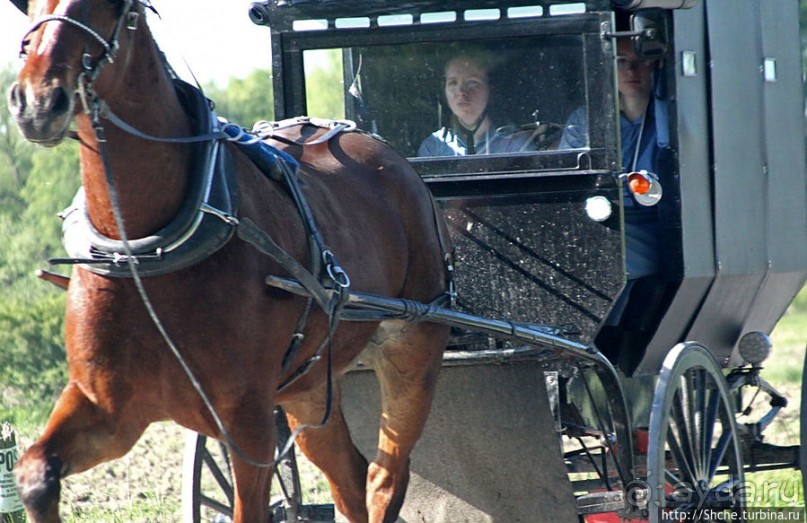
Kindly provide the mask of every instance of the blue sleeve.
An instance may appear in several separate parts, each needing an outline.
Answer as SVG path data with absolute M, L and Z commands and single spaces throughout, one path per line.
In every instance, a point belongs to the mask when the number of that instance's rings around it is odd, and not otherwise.
M 588 146 L 588 126 L 586 114 L 584 107 L 580 107 L 571 114 L 566 123 L 562 137 L 558 147 L 560 149 L 567 149 L 582 148 Z
M 433 135 L 429 135 L 420 145 L 417 154 L 418 157 L 430 157 L 437 156 L 437 152 L 434 146 L 435 137 Z

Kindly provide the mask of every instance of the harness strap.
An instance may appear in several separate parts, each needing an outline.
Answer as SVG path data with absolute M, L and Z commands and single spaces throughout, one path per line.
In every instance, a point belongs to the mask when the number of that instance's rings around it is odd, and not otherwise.
M 432 206 L 435 225 L 443 257 L 443 261 L 445 269 L 447 289 L 445 295 L 448 299 L 448 305 L 451 309 L 456 306 L 457 296 L 454 275 L 454 269 L 455 253 L 450 238 L 442 227 L 440 218 L 442 211 L 429 191 L 429 196 Z
M 222 129 L 216 129 L 211 132 L 195 135 L 183 137 L 159 137 L 142 132 L 126 122 L 114 113 L 105 102 L 101 102 L 100 115 L 122 130 L 132 135 L 145 140 L 162 143 L 190 143 L 207 142 L 224 139 L 231 141 L 238 141 L 244 134 L 240 127 L 229 123 L 224 123 L 224 127 L 236 129 L 238 133 L 236 137 L 232 137 Z
M 22 40 L 21 44 L 20 55 L 24 56 L 27 52 L 25 48 L 27 44 L 27 40 L 29 35 L 36 31 L 45 24 L 52 21 L 56 21 L 74 26 L 82 30 L 90 36 L 104 48 L 106 54 L 112 53 L 114 48 L 109 42 L 96 31 L 87 25 L 79 21 L 63 15 L 46 15 L 36 20 L 26 33 Z
M 355 123 L 344 121 L 336 121 L 302 117 L 281 122 L 259 122 L 255 127 L 264 130 L 260 135 L 253 130 L 249 135 L 253 140 L 240 140 L 235 136 L 230 137 L 250 159 L 257 166 L 270 178 L 284 187 L 295 204 L 306 231 L 309 251 L 309 265 L 308 274 L 323 279 L 327 276 L 333 284 L 346 294 L 349 286 L 349 278 L 339 266 L 332 252 L 327 248 L 318 228 L 312 212 L 302 191 L 297 174 L 298 164 L 294 157 L 259 140 L 269 138 L 280 139 L 273 135 L 275 131 L 295 126 L 311 125 L 330 129 L 316 140 L 302 144 L 307 145 L 326 142 L 338 134 L 355 129 Z M 281 366 L 282 374 L 288 372 L 295 361 L 305 338 L 304 332 L 312 307 L 312 294 L 308 298 L 305 308 L 299 318 Z M 281 385 L 281 389 L 306 373 L 310 366 L 319 359 L 324 345 L 320 345 L 314 356 L 302 364 L 288 381 Z M 320 298 L 317 302 L 334 322 L 334 330 L 340 316 L 334 312 L 335 308 L 333 299 L 326 308 Z M 308 284 L 308 288 L 323 289 L 322 285 L 316 288 L 311 280 Z M 224 128 L 224 133 L 231 134 L 236 130 Z M 297 270 L 304 270 L 300 265 Z M 288 263 L 281 262 L 284 266 Z
M 292 127 L 310 125 L 315 127 L 326 128 L 330 130 L 315 140 L 308 142 L 300 143 L 292 142 L 296 145 L 313 145 L 326 142 L 341 132 L 347 132 L 356 131 L 357 127 L 356 123 L 350 120 L 334 120 L 305 116 L 300 116 L 279 121 L 260 121 L 255 123 L 251 132 L 263 139 L 271 138 L 276 139 L 283 138 L 274 135 L 276 131 L 287 129 Z
M 294 276 L 323 310 L 328 311 L 329 307 L 330 297 L 327 290 L 313 274 L 295 259 L 287 253 L 264 231 L 248 218 L 241 218 L 236 233 L 241 239 L 251 244 L 262 253 L 270 256 Z
M 332 138 L 338 134 L 348 129 L 347 125 L 338 121 L 337 124 L 324 134 L 318 138 L 314 140 L 309 142 L 305 142 L 304 145 L 314 145 L 327 142 Z
M 412 322 L 434 321 L 447 310 L 449 297 L 443 292 L 430 302 L 425 303 L 414 300 L 399 298 L 389 298 L 363 293 L 354 292 L 345 298 L 345 303 L 341 312 L 342 319 L 348 321 L 370 321 L 401 320 Z M 290 293 L 302 296 L 306 295 L 307 291 L 298 281 L 274 276 L 267 276 L 264 283 L 271 287 L 280 289 Z M 546 332 L 546 327 L 523 324 L 530 328 Z M 334 291 L 328 288 L 327 293 L 332 296 Z M 515 331 L 517 324 L 509 321 Z

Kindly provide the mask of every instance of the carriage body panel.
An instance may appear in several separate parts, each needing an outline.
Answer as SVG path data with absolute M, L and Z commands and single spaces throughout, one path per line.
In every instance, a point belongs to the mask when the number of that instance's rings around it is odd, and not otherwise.
M 793 2 L 706 2 L 692 9 L 674 11 L 676 60 L 675 80 L 680 194 L 680 231 L 683 281 L 657 331 L 637 372 L 654 375 L 671 344 L 686 339 L 702 341 L 723 365 L 739 363 L 736 347 L 742 335 L 750 331 L 770 332 L 805 281 L 807 265 L 807 215 L 805 210 L 804 119 L 801 113 L 802 88 L 797 5 Z M 693 74 L 683 71 L 684 54 L 695 58 L 697 71 Z
M 617 163 L 613 69 L 600 66 L 610 52 L 600 39 L 602 24 L 609 23 L 611 14 L 592 12 L 525 20 L 514 17 L 494 23 L 479 21 L 376 27 L 379 18 L 396 14 L 498 6 L 497 2 L 481 2 L 478 6 L 424 4 L 357 6 L 343 3 L 341 10 L 333 5 L 299 3 L 286 9 L 276 6 L 268 18 L 273 21 L 273 61 L 276 115 L 285 117 L 306 112 L 305 73 L 315 62 L 314 50 L 339 49 L 343 70 L 345 114 L 327 116 L 353 118 L 361 128 L 375 132 L 409 157 L 446 212 L 457 252 L 457 281 L 461 299 L 473 313 L 516 321 L 565 327 L 574 340 L 590 345 L 624 284 L 624 250 L 618 209 L 608 221 L 598 224 L 585 214 L 586 201 L 593 196 L 605 197 L 616 210 L 620 207 L 620 183 L 611 175 Z M 554 151 L 539 155 L 494 155 L 482 158 L 415 158 L 418 145 L 440 122 L 436 72 L 445 56 L 440 48 L 455 40 L 472 42 L 482 34 L 487 46 L 505 39 L 511 65 L 528 57 L 531 74 L 515 75 L 512 70 L 500 84 L 507 103 L 497 109 L 524 123 L 538 113 L 542 121 L 562 122 L 580 103 L 609 109 L 590 113 L 591 125 L 600 129 L 586 151 Z M 293 20 L 326 18 L 328 27 L 351 15 L 372 17 L 369 27 L 339 31 L 292 31 Z M 542 70 L 554 70 L 557 80 L 541 82 Z M 542 98 L 536 94 L 549 87 L 558 98 Z M 358 84 L 361 90 L 361 99 L 347 89 Z M 542 2 L 546 12 L 559 2 Z M 536 51 L 545 47 L 554 51 L 538 55 Z M 575 86 L 567 94 L 562 87 L 567 85 Z
M 542 364 L 534 359 L 510 362 L 468 358 L 455 364 L 447 363 L 441 371 L 440 383 L 423 436 L 412 455 L 412 475 L 401 517 L 403 521 L 427 521 L 431 523 L 450 523 L 460 521 L 533 521 L 536 514 L 542 514 L 542 521 L 575 521 L 577 512 L 572 487 L 568 479 L 557 439 L 550 427 L 555 424 L 542 373 Z M 377 437 L 378 386 L 373 372 L 366 368 L 351 372 L 343 390 L 346 418 L 358 447 L 368 457 L 372 457 Z

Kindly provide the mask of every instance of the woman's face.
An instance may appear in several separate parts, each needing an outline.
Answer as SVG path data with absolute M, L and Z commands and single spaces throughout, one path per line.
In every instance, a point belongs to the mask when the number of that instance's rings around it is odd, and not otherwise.
M 448 62 L 445 71 L 445 93 L 450 109 L 464 127 L 471 129 L 477 124 L 480 117 L 484 112 L 489 100 L 490 92 L 487 71 L 483 69 L 469 57 L 459 56 Z
M 653 61 L 639 59 L 636 54 L 631 41 L 626 38 L 620 38 L 617 43 L 618 55 L 617 61 L 618 65 L 618 73 L 619 81 L 618 86 L 620 94 L 627 97 L 648 97 L 652 89 L 651 74 L 654 65 Z

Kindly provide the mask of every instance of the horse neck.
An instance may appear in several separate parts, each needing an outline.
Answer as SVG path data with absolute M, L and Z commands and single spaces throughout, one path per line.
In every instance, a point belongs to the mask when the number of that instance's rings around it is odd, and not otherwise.
M 105 149 L 127 237 L 134 239 L 150 235 L 169 223 L 180 207 L 191 172 L 191 145 L 159 143 L 138 138 L 120 129 L 106 120 L 102 120 L 106 137 Z M 148 27 L 144 24 L 136 31 L 130 52 L 126 53 L 122 47 L 115 64 L 109 64 L 99 77 L 96 87 L 99 96 L 118 117 L 144 133 L 162 137 L 187 136 L 193 132 L 191 122 L 183 108 Z M 113 213 L 105 168 L 90 118 L 82 113 L 76 120 L 82 145 L 80 153 L 82 183 L 85 191 L 88 215 L 94 227 L 105 236 L 116 239 L 122 238 Z

